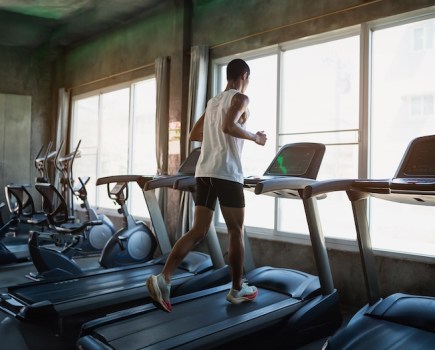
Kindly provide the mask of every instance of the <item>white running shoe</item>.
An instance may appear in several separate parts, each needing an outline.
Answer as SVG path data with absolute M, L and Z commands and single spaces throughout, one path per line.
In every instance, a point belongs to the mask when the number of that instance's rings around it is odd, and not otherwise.
M 170 291 L 171 285 L 166 282 L 164 276 L 160 274 L 156 276 L 155 275 L 151 275 L 146 282 L 147 287 L 149 291 L 150 296 L 164 311 L 171 312 L 172 310 L 172 306 L 170 302 Z
M 241 289 L 239 290 L 231 289 L 227 295 L 226 299 L 231 303 L 234 304 L 239 304 L 246 301 L 251 301 L 255 299 L 258 293 L 257 287 L 253 286 L 248 286 L 248 284 L 247 283 L 243 283 Z

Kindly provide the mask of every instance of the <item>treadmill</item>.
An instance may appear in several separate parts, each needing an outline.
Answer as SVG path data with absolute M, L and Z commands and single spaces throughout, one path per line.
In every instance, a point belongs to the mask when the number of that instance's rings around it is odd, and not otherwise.
M 271 346 L 271 339 L 275 349 L 281 344 L 282 348 L 290 349 L 334 333 L 340 325 L 342 321 L 337 290 L 333 286 L 332 277 L 317 210 L 317 196 L 306 199 L 299 196 L 305 186 L 314 182 L 322 160 L 325 149 L 324 145 L 311 143 L 296 143 L 282 146 L 262 178 L 246 178 L 245 188 L 259 194 L 269 195 L 289 199 L 302 199 L 309 224 L 312 245 L 319 277 L 300 271 L 284 268 L 277 268 L 266 266 L 255 268 L 245 273 L 247 280 L 258 288 L 258 297 L 253 301 L 234 306 L 226 301 L 226 295 L 231 287 L 230 283 L 170 299 L 174 309 L 172 313 L 166 313 L 151 304 L 116 312 L 108 316 L 85 323 L 82 328 L 81 336 L 76 345 L 81 349 L 192 349 L 205 349 L 227 347 L 257 348 Z
M 424 350 L 435 349 L 435 297 L 429 296 L 410 295 L 398 292 L 383 298 L 381 296 L 371 243 L 366 211 L 367 201 L 369 197 L 406 204 L 431 206 L 435 206 L 435 134 L 414 139 L 409 145 L 393 178 L 382 180 L 355 180 L 350 182 L 345 180 L 313 185 L 308 191 L 307 196 L 339 190 L 346 190 L 352 206 L 354 216 L 368 302 L 351 319 L 347 325 L 327 340 L 322 349 L 327 350 L 349 349 L 356 350 L 370 349 L 377 350 L 390 350 L 415 349 Z
M 145 304 L 151 302 L 145 282 L 148 277 L 161 271 L 171 247 L 163 218 L 158 206 L 154 191 L 150 190 L 143 192 L 151 215 L 152 224 L 158 240 L 162 255 L 146 263 L 117 268 L 94 270 L 90 273 L 66 278 L 27 283 L 9 287 L 6 293 L 0 295 L 0 308 L 6 315 L 5 321 L 0 322 L 0 334 L 3 344 L 6 348 L 15 349 L 17 344 L 23 343 L 23 349 L 64 349 L 73 348 L 78 336 L 81 324 L 86 321 L 118 310 Z M 177 287 L 184 281 L 202 276 L 196 283 L 191 284 L 182 290 L 190 293 L 198 288 L 205 288 L 224 283 L 230 280 L 228 268 L 224 263 L 214 267 L 212 261 L 221 261 L 216 257 L 212 258 L 201 252 L 191 251 L 174 274 L 173 283 L 173 290 L 176 294 Z M 180 167 L 182 174 L 172 175 L 172 182 L 189 175 L 193 178 L 195 162 L 188 158 Z M 143 176 L 139 178 L 133 175 L 114 176 L 109 180 L 125 181 L 133 176 L 143 189 L 148 181 L 157 182 L 157 178 Z M 215 255 L 218 251 L 223 261 L 222 252 L 215 246 L 211 250 Z M 171 176 L 165 176 L 165 184 L 170 182 Z M 197 159 L 197 150 L 191 156 Z
M 187 158 L 180 167 L 176 175 L 163 175 L 156 178 L 150 179 L 144 183 L 143 192 L 147 203 L 151 203 L 156 200 L 155 190 L 160 189 L 171 188 L 179 190 L 183 194 L 194 193 L 196 189 L 196 181 L 194 176 L 197 162 L 202 148 L 198 147 L 193 149 Z M 210 254 L 211 259 L 214 267 L 220 268 L 225 266 L 223 255 L 219 243 L 214 225 L 212 224 L 206 237 L 206 240 Z M 152 206 L 148 206 L 149 211 L 151 216 L 158 216 L 153 210 L 158 208 L 157 202 Z M 172 249 L 168 240 L 164 247 L 167 254 Z M 180 230 L 182 225 L 181 223 L 183 215 L 180 215 L 178 229 Z M 181 208 L 180 213 L 181 214 L 184 208 Z M 183 234 L 185 232 L 178 232 L 179 234 Z M 185 180 L 185 182 L 180 182 L 181 180 Z

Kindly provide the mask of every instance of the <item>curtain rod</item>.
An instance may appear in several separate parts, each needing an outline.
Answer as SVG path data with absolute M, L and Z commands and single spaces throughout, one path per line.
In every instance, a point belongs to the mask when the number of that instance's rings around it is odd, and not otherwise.
M 72 87 L 66 88 L 67 90 L 71 90 L 86 86 L 100 82 L 109 79 L 124 75 L 125 74 L 131 73 L 139 70 L 151 67 L 155 65 L 154 63 L 150 63 L 145 65 L 128 70 L 121 72 L 113 74 L 109 76 L 98 79 L 92 81 L 77 85 Z
M 268 33 L 286 28 L 300 24 L 306 22 L 323 18 L 345 12 L 376 3 L 383 1 L 384 0 L 371 0 L 370 2 L 352 6 L 321 15 L 308 18 L 292 23 L 276 27 L 260 32 L 252 34 L 226 42 L 212 46 L 211 45 L 210 49 L 214 49 L 220 47 L 257 36 Z

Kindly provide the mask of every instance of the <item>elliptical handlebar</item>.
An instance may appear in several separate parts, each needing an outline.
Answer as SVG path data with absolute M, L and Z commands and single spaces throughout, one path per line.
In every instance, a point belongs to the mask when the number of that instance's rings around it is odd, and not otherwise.
M 119 205 L 123 206 L 128 198 L 128 183 L 135 182 L 142 188 L 141 185 L 143 181 L 143 175 L 116 175 L 114 176 L 110 176 L 99 178 L 97 179 L 96 184 L 97 186 L 102 185 L 107 185 L 107 190 L 109 198 L 115 201 Z M 111 187 L 111 184 L 115 184 L 115 186 Z
M 60 158 L 60 154 L 64 144 L 64 141 L 62 140 L 59 148 L 56 153 L 55 160 L 55 164 L 56 168 L 61 174 L 61 181 L 64 186 L 66 183 L 71 190 L 75 195 L 74 183 L 73 172 L 73 165 L 75 158 L 80 156 L 79 148 L 81 143 L 80 139 L 74 151 Z
M 42 145 L 35 158 L 34 164 L 36 169 L 42 174 L 44 162 L 45 156 L 44 157 L 40 157 L 44 148 L 44 145 Z
M 59 172 L 63 173 L 63 169 L 60 163 L 59 159 L 61 150 L 62 150 L 64 143 L 64 141 L 62 140 L 58 149 L 55 155 L 54 163 L 56 168 Z
M 57 153 L 57 151 L 51 151 L 53 143 L 54 142 L 50 141 L 47 146 L 44 154 L 42 157 L 43 148 L 44 150 L 44 145 L 42 146 L 41 147 L 36 157 L 35 158 L 34 164 L 36 169 L 39 173 L 40 177 L 37 177 L 37 182 L 50 182 L 48 174 L 48 168 L 47 166 L 48 160 L 52 159 Z
M 73 190 L 73 194 L 78 197 L 82 200 L 84 201 L 87 197 L 87 195 L 86 184 L 89 182 L 90 178 L 89 176 L 84 176 L 86 177 L 78 177 L 79 183 L 75 184 L 74 185 L 72 189 Z

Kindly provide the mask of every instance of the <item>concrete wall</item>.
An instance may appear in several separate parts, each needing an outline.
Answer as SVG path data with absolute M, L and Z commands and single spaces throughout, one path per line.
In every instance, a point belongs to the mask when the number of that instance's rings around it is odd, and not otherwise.
M 36 153 L 41 143 L 53 138 L 53 130 L 57 92 L 60 87 L 70 88 L 73 94 L 109 85 L 153 72 L 153 61 L 160 56 L 169 56 L 171 60 L 169 120 L 183 123 L 186 114 L 189 65 L 189 48 L 194 45 L 209 45 L 212 59 L 255 49 L 400 13 L 435 5 L 435 0 L 336 0 L 313 1 L 295 0 L 198 0 L 186 1 L 174 0 L 164 2 L 141 19 L 133 23 L 123 25 L 95 38 L 79 43 L 57 54 L 52 75 L 50 69 L 50 53 L 42 51 L 28 53 L 17 50 L 0 50 L 0 93 L 24 93 L 32 96 L 32 157 Z M 435 285 L 428 279 L 435 271 L 435 263 L 418 263 L 378 256 L 377 265 L 381 276 L 383 293 L 387 294 L 396 290 L 435 295 Z M 310 247 L 282 242 L 253 238 L 252 243 L 254 255 L 257 265 L 275 265 L 294 268 L 316 273 Z M 358 254 L 329 249 L 335 285 L 339 289 L 343 304 L 359 307 L 366 301 Z M 170 190 L 169 212 L 174 213 L 178 212 L 178 194 Z M 175 172 L 181 157 L 173 154 L 170 158 L 170 172 Z M 170 215 L 169 228 L 174 233 L 176 215 Z M 226 248 L 226 236 L 221 234 L 222 246 Z M 402 271 L 406 273 L 398 277 Z
M 220 0 L 200 0 L 194 2 L 192 26 L 192 45 L 205 44 L 211 47 L 211 57 L 221 57 L 247 51 L 316 34 L 410 11 L 428 6 L 434 6 L 435 2 L 431 0 L 406 0 L 402 1 L 392 0 L 334 0 L 314 1 L 292 0 L 246 0 L 242 1 Z
M 14 95 L 23 95 L 31 97 L 30 144 L 30 149 L 29 151 L 28 133 L 24 132 L 23 133 L 17 132 L 13 142 L 9 141 L 4 147 L 14 147 L 18 148 L 17 152 L 9 152 L 10 155 L 17 154 L 27 154 L 28 159 L 20 160 L 22 168 L 16 170 L 16 174 L 11 174 L 5 177 L 0 177 L 0 188 L 3 189 L 6 184 L 19 180 L 25 183 L 33 183 L 35 177 L 37 173 L 33 163 L 37 153 L 43 144 L 47 143 L 52 133 L 53 120 L 52 115 L 53 102 L 52 93 L 52 82 L 50 58 L 51 54 L 50 50 L 43 48 L 32 51 L 24 49 L 8 47 L 0 47 L 0 93 Z M 5 159 L 5 164 L 15 163 L 18 159 Z M 4 193 L 2 189 L 0 192 L 0 201 L 4 201 Z M 16 128 L 20 128 L 20 123 L 16 123 Z M 23 147 L 27 147 L 27 149 L 20 150 Z M 0 141 L 3 143 L 6 139 Z M 26 139 L 20 140 L 21 137 Z
M 66 49 L 56 68 L 56 88 L 65 87 L 71 90 L 73 95 L 82 93 L 136 78 L 154 74 L 154 62 L 156 58 L 163 56 L 170 56 L 170 83 L 169 122 L 180 121 L 187 111 L 187 99 L 188 71 L 190 63 L 188 54 L 189 42 L 186 43 L 186 34 L 190 31 L 185 28 L 189 18 L 190 8 L 187 1 L 166 1 L 146 15 L 142 20 L 128 24 L 108 33 L 71 48 Z M 175 173 L 181 160 L 179 154 L 169 155 L 168 173 Z M 179 194 L 171 190 L 168 196 L 172 207 L 178 208 Z M 168 225 L 171 232 L 175 230 L 176 220 L 169 220 Z

